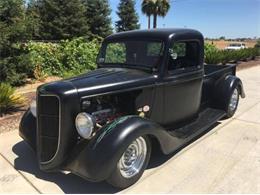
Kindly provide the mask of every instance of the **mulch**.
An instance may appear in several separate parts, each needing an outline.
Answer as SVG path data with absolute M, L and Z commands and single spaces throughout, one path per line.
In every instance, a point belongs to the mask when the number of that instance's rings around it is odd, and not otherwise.
M 28 92 L 23 94 L 26 98 L 27 99 L 24 107 L 23 107 L 16 111 L 12 113 L 9 113 L 1 117 L 0 118 L 0 134 L 10 131 L 19 129 L 19 125 L 21 118 L 26 110 L 27 110 L 29 106 L 31 101 L 35 98 L 35 92 Z M 257 58 L 257 59 L 245 62 L 239 62 L 237 68 L 238 72 L 239 71 L 246 68 L 250 68 L 256 66 L 260 66 L 260 58 Z

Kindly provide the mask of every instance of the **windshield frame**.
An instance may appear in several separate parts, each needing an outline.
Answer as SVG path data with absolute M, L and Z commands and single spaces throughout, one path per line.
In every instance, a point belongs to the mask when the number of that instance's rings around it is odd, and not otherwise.
M 162 43 L 162 45 L 160 53 L 162 53 L 161 57 L 163 58 L 164 60 L 166 47 L 167 45 L 165 41 L 161 39 L 153 39 L 145 38 L 140 39 L 132 38 L 125 38 L 121 39 L 117 39 L 107 40 L 109 41 L 104 40 L 102 44 L 96 59 L 97 66 L 101 68 L 109 67 L 126 68 L 139 69 L 146 70 L 150 70 L 154 71 L 155 66 L 159 64 L 160 62 L 159 60 L 157 63 L 152 66 L 144 64 L 137 64 L 119 63 L 108 63 L 102 62 L 104 63 L 99 62 L 99 59 L 101 55 L 106 55 L 104 54 L 106 51 L 107 45 L 110 43 L 119 43 L 133 41 L 138 41 L 149 42 L 153 43 L 154 42 L 158 42 Z M 159 71 L 160 67 L 159 67 L 155 70 Z M 163 63 L 162 61 L 161 63 Z

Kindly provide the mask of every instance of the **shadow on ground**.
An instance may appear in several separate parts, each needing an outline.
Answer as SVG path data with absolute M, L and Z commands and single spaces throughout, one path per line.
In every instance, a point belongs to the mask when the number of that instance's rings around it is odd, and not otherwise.
M 16 169 L 35 175 L 37 178 L 48 181 L 53 182 L 65 193 L 78 194 L 82 193 L 87 194 L 91 193 L 92 194 L 98 194 L 115 193 L 119 192 L 119 190 L 111 186 L 105 182 L 101 182 L 97 183 L 89 182 L 71 173 L 67 174 L 61 172 L 55 173 L 46 173 L 41 171 L 38 166 L 36 157 L 33 151 L 29 147 L 25 141 L 21 141 L 13 146 L 12 150 L 18 157 L 14 160 L 14 165 Z M 157 147 L 155 151 L 153 151 L 148 168 L 149 169 L 157 167 L 169 160 L 186 146 L 196 140 L 195 138 L 177 150 L 169 155 L 163 155 Z M 205 134 L 215 127 L 220 123 L 218 122 L 213 125 L 206 131 L 201 135 L 197 137 L 197 138 Z
M 97 194 L 115 193 L 119 191 L 116 189 L 104 182 L 99 183 L 95 183 L 89 182 L 73 174 L 67 174 L 59 172 L 57 173 L 46 173 L 40 170 L 37 163 L 36 157 L 33 151 L 29 147 L 25 141 L 21 141 L 13 146 L 13 152 L 18 156 L 14 162 L 15 169 L 30 173 L 31 174 L 40 179 L 48 181 L 53 182 L 58 185 L 61 190 L 65 193 L 84 193 L 88 194 L 89 193 L 94 194 L 99 193 Z

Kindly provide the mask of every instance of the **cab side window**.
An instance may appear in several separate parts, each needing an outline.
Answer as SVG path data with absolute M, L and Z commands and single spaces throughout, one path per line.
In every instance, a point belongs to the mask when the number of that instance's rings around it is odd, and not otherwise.
M 169 71 L 171 72 L 175 70 L 193 70 L 199 67 L 199 43 L 195 41 L 187 41 L 183 42 L 178 42 L 174 43 L 170 49 L 169 48 L 169 53 L 168 70 Z

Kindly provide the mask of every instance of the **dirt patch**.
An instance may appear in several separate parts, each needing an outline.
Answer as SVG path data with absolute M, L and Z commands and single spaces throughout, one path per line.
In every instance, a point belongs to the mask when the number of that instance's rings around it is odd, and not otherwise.
M 26 99 L 24 106 L 12 112 L 6 114 L 1 117 L 0 118 L 0 134 L 10 131 L 15 130 L 19 128 L 20 121 L 25 111 L 29 108 L 30 102 L 34 99 L 36 95 L 36 91 L 37 87 L 45 83 L 48 83 L 54 81 L 60 80 L 62 78 L 56 77 L 49 77 L 44 80 L 46 81 L 27 81 L 29 82 L 25 85 L 16 89 L 16 93 L 22 94 Z
M 244 69 L 254 67 L 256 66 L 260 66 L 260 57 L 258 57 L 254 60 L 253 60 L 245 62 L 239 62 L 237 67 L 237 71 L 240 71 Z
M 29 106 L 31 101 L 35 98 L 35 92 L 31 92 L 23 94 L 26 98 L 25 106 L 24 106 L 13 112 L 6 114 L 2 117 L 0 117 L 0 134 L 2 134 L 2 133 L 18 129 L 21 118 L 26 110 L 27 110 Z
M 33 81 L 29 80 L 27 84 L 23 86 L 16 89 L 16 92 L 22 94 L 34 91 L 36 91 L 37 87 L 43 84 L 59 80 L 61 80 L 61 78 L 60 77 L 56 77 L 52 76 L 53 77 L 48 77 L 43 81 Z
M 240 42 L 241 41 L 231 41 L 221 40 L 211 41 L 207 40 L 206 42 L 211 44 L 212 43 L 219 49 L 226 49 L 224 48 L 230 45 L 228 44 Z M 257 42 L 256 40 L 253 40 L 249 41 L 241 42 L 246 44 L 245 45 L 249 48 L 253 48 Z

